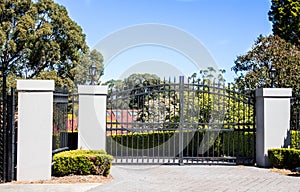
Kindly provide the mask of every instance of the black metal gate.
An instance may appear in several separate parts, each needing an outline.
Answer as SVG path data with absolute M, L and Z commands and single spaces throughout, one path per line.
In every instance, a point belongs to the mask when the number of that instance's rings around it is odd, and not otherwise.
M 290 130 L 290 139 L 286 140 L 290 143 L 286 144 L 289 145 L 291 148 L 300 149 L 300 95 L 297 96 L 292 98 L 291 101 L 291 113 Z
M 8 94 L 5 86 L 1 86 L 0 106 L 1 111 L 0 114 L 0 182 L 8 182 L 14 180 L 16 177 L 16 142 L 15 113 L 15 92 L 12 88 Z
M 53 153 L 68 149 L 68 109 L 69 99 L 68 101 L 69 96 L 67 87 L 59 88 L 61 87 L 56 87 L 54 94 L 53 101 L 53 128 L 52 143 L 52 147 Z
M 171 164 L 254 164 L 255 154 L 255 123 L 254 96 L 252 91 L 242 93 L 236 88 L 230 84 L 218 83 L 207 80 L 189 80 L 185 81 L 183 77 L 179 77 L 179 82 L 173 81 L 158 81 L 150 83 L 145 81 L 142 86 L 136 86 L 130 89 L 124 88 L 121 90 L 110 89 L 108 97 L 107 110 L 107 152 L 113 155 L 116 163 Z

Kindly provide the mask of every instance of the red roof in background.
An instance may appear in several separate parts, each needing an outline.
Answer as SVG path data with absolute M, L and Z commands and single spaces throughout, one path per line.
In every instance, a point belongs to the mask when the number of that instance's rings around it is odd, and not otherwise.
M 110 119 L 112 123 L 113 122 L 118 122 L 116 123 L 120 124 L 121 128 L 128 128 L 132 127 L 132 125 L 131 123 L 135 122 L 137 118 L 137 111 L 135 110 L 120 110 L 116 109 L 114 110 L 107 110 L 107 119 Z

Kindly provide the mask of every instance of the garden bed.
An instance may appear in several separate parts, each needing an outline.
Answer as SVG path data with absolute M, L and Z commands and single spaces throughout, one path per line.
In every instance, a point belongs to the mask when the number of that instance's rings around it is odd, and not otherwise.
M 68 175 L 70 176 L 56 177 L 51 177 L 51 180 L 46 180 L 26 182 L 22 181 L 13 181 L 10 183 L 15 184 L 75 184 L 92 183 L 96 183 L 103 184 L 109 182 L 113 180 L 113 177 L 110 175 L 106 177 L 99 175 Z

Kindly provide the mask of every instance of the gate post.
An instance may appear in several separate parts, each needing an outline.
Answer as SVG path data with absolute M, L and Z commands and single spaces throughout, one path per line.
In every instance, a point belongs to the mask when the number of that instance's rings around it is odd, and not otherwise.
M 78 125 L 78 149 L 101 150 L 106 150 L 106 108 L 107 90 L 107 86 L 78 85 L 79 102 Z
M 257 166 L 262 167 L 270 167 L 271 165 L 268 158 L 268 149 L 275 148 L 288 147 L 284 146 L 285 140 L 288 139 L 289 130 L 290 122 L 290 99 L 292 95 L 292 88 L 262 88 L 256 90 L 256 154 L 256 160 Z
M 180 76 L 179 79 L 179 88 L 180 108 L 180 114 L 179 131 L 179 165 L 184 165 L 183 158 L 183 135 L 184 117 L 184 76 Z
M 52 146 L 53 101 L 54 81 L 52 80 L 17 80 L 17 89 L 19 93 L 18 98 L 18 128 L 17 159 L 17 181 L 26 181 L 47 180 L 51 179 L 51 168 Z

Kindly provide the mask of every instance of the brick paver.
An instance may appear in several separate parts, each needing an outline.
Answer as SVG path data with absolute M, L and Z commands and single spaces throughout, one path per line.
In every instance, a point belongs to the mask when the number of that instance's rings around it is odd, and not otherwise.
M 295 177 L 287 176 L 272 172 L 267 169 L 253 167 L 235 166 L 200 166 L 196 165 L 190 166 L 168 166 L 164 165 L 160 166 L 144 166 L 138 165 L 134 166 L 128 165 L 124 166 L 114 165 L 111 171 L 114 181 L 103 185 L 97 184 L 68 184 L 66 185 L 62 184 L 44 185 L 46 184 L 32 185 L 0 184 L 0 192 L 71 192 L 145 192 L 152 191 L 157 192 L 180 192 L 184 191 L 188 192 L 192 191 L 219 192 L 231 192 L 235 191 L 240 192 L 246 191 L 251 192 L 300 192 L 300 177 Z
M 236 191 L 240 192 L 245 191 L 249 192 L 260 191 L 258 192 L 273 191 L 275 192 L 280 191 L 300 192 L 300 177 L 295 177 L 287 176 L 272 172 L 268 169 L 257 168 L 255 167 L 233 166 L 164 166 L 119 166 L 115 165 L 112 169 L 112 174 L 114 178 L 114 181 L 92 189 L 88 192 L 92 192 L 111 191 L 109 192 L 120 191 L 132 192 L 139 191 L 157 191 L 166 192 L 170 191 L 174 192 L 178 191 L 208 191 L 229 192 Z

